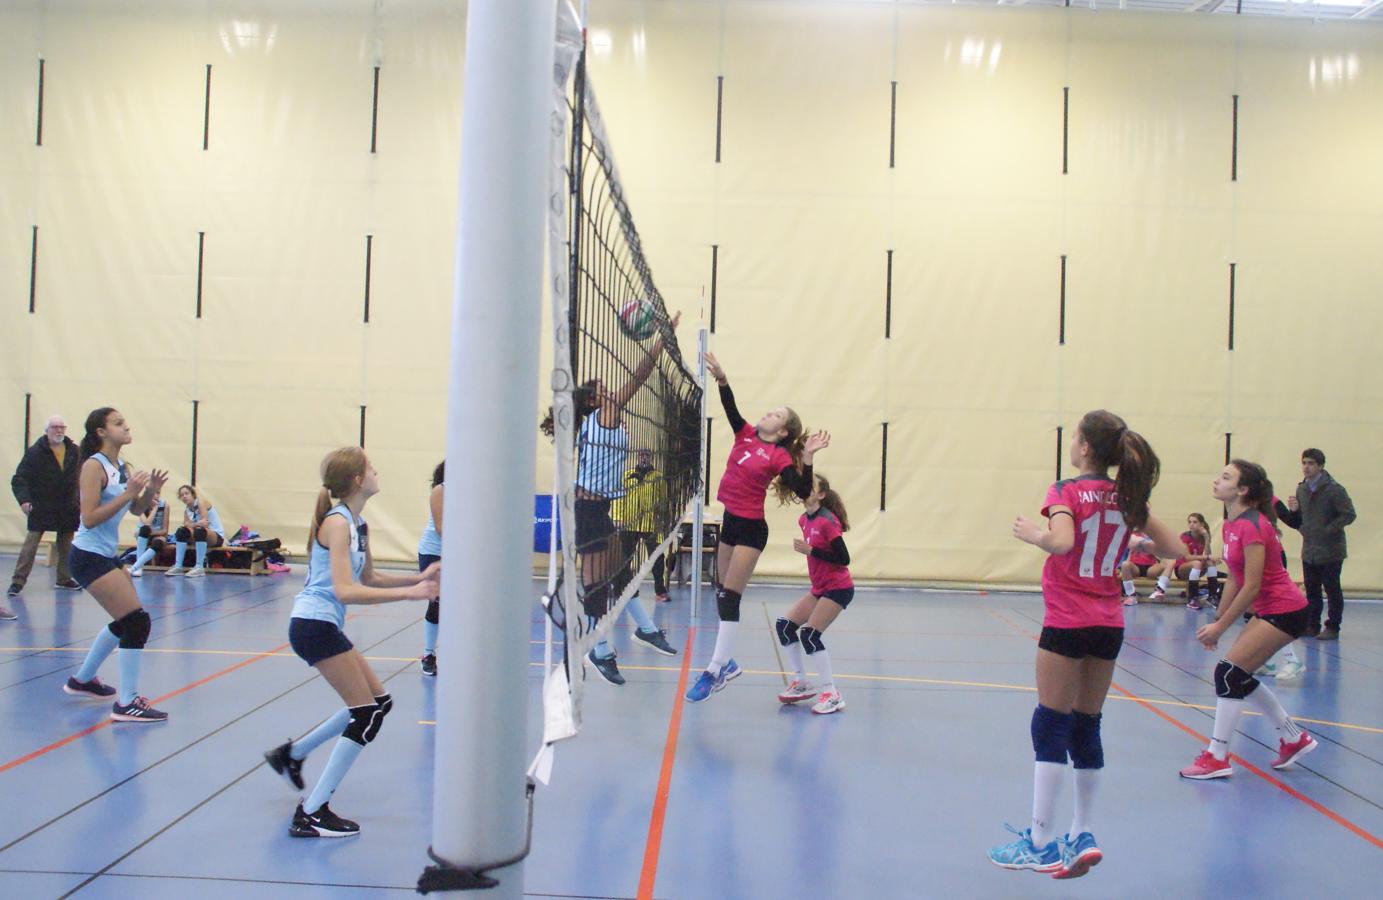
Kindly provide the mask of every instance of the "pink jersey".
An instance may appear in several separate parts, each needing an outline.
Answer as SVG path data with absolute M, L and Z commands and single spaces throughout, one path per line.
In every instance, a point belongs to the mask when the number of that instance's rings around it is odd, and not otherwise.
M 1193 533 L 1188 531 L 1181 534 L 1180 539 L 1183 544 L 1186 548 L 1186 555 L 1177 560 L 1178 567 L 1187 562 L 1189 557 L 1197 557 L 1205 554 L 1206 550 L 1204 541 Z
M 749 519 L 765 519 L 765 495 L 771 483 L 785 469 L 792 465 L 792 459 L 787 450 L 778 445 L 761 440 L 754 425 L 747 422 L 737 433 L 729 455 L 726 471 L 722 477 L 716 496 L 730 514 Z
M 1048 492 L 1041 514 L 1050 518 L 1052 507 L 1068 507 L 1074 519 L 1075 539 L 1072 549 L 1064 555 L 1049 555 L 1043 570 L 1042 585 L 1046 612 L 1043 623 L 1045 627 L 1074 628 L 1097 626 L 1124 627 L 1118 564 L 1128 547 L 1129 532 L 1117 503 L 1114 481 L 1104 476 L 1085 475 L 1055 483 Z
M 840 523 L 832 513 L 823 507 L 814 515 L 803 514 L 798 518 L 804 540 L 814 549 L 829 551 L 835 539 L 844 535 Z M 807 558 L 812 594 L 819 597 L 830 591 L 854 587 L 848 567 L 821 560 L 809 554 Z
M 1296 611 L 1306 605 L 1305 597 L 1293 582 L 1283 563 L 1283 554 L 1279 537 L 1270 519 L 1258 510 L 1247 510 L 1234 520 L 1224 522 L 1222 535 L 1225 561 L 1236 583 L 1242 587 L 1245 575 L 1245 546 L 1253 544 L 1264 544 L 1264 565 L 1259 593 L 1253 600 L 1253 613 L 1262 616 Z
M 1128 561 L 1134 565 L 1151 567 L 1159 562 L 1159 558 L 1146 552 L 1130 549 Z M 1144 533 L 1133 530 L 1130 534 L 1129 541 L 1130 545 L 1136 545 L 1141 542 L 1149 540 Z

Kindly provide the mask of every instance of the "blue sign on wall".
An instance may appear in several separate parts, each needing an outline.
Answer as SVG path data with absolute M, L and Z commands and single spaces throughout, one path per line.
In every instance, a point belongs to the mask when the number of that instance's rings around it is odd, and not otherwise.
M 534 533 L 533 546 L 534 552 L 547 553 L 551 550 L 550 541 L 554 515 L 553 497 L 548 494 L 536 494 L 534 508 Z M 560 523 L 557 538 L 557 545 L 560 550 L 561 544 Z

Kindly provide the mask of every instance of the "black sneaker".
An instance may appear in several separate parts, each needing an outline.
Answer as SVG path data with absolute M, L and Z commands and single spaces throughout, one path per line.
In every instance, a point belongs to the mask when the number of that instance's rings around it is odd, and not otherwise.
M 305 814 L 301 802 L 297 807 L 289 831 L 290 836 L 307 838 L 324 837 L 345 837 L 359 834 L 359 824 L 336 816 L 325 803 L 315 814 Z
M 69 677 L 63 687 L 63 691 L 69 695 L 90 697 L 98 699 L 104 699 L 115 695 L 118 691 L 114 687 L 104 684 L 97 677 L 93 677 L 90 681 L 82 682 L 73 677 Z
M 167 713 L 153 708 L 147 698 L 137 695 L 130 704 L 123 705 L 117 700 L 113 705 L 110 718 L 115 721 L 149 723 L 166 721 L 168 717 Z
M 636 629 L 633 636 L 658 653 L 669 656 L 675 656 L 678 652 L 666 640 L 664 631 L 658 630 L 647 632 Z
M 264 758 L 273 771 L 285 777 L 298 790 L 304 789 L 304 781 L 301 774 L 303 761 L 293 758 L 290 753 L 291 745 L 291 740 L 264 753 Z
M 61 589 L 78 591 L 82 590 L 81 584 L 71 578 L 56 582 L 56 587 Z
M 14 597 L 19 595 L 23 591 L 23 586 L 17 583 L 12 583 L 8 588 L 6 594 L 7 597 Z
M 619 671 L 615 657 L 598 658 L 593 650 L 588 653 L 588 660 L 602 678 L 610 684 L 619 685 L 625 684 L 625 679 Z
M 435 654 L 425 654 L 421 659 L 421 671 L 424 676 L 436 676 L 437 672 L 437 663 Z

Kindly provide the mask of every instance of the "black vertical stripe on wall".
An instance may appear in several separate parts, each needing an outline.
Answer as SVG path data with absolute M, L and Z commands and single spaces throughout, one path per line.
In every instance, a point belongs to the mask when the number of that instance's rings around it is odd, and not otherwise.
M 1237 263 L 1229 263 L 1229 299 L 1228 322 L 1228 350 L 1233 351 L 1235 347 L 1235 300 Z
M 39 61 L 36 117 L 37 122 L 36 129 L 36 146 L 42 146 L 45 81 L 45 60 L 41 57 Z
M 1064 443 L 1063 434 L 1064 430 L 1063 426 L 1058 426 L 1056 432 L 1056 446 L 1055 477 L 1056 481 L 1060 481 L 1062 477 L 1063 445 Z
M 363 449 L 366 444 L 366 406 L 361 404 L 360 409 L 359 440 L 359 446 Z
M 891 338 L 891 310 L 892 290 L 893 258 L 894 250 L 887 250 L 886 281 L 885 339 Z
M 195 319 L 201 319 L 202 313 L 204 266 L 205 231 L 198 231 L 197 269 L 195 295 Z
M 1232 99 L 1232 137 L 1231 160 L 1231 181 L 1237 181 L 1237 160 L 1238 138 L 1239 112 L 1239 95 L 1235 94 Z
M 372 235 L 366 235 L 365 270 L 364 299 L 363 320 L 367 325 L 370 321 L 370 301 L 372 266 Z
M 209 115 L 211 91 L 212 65 L 208 63 L 205 68 L 204 124 L 203 133 L 203 143 L 202 148 L 204 151 L 209 149 Z
M 718 245 L 712 244 L 710 299 L 709 332 L 714 335 L 716 331 L 717 299 L 718 263 Z
M 886 511 L 887 465 L 888 439 L 888 433 L 889 423 L 885 421 L 882 425 L 881 468 L 880 503 L 880 511 Z
M 1069 138 L 1069 85 L 1063 88 L 1062 137 L 1062 175 L 1068 174 Z
M 32 229 L 30 274 L 29 279 L 29 301 L 28 310 L 31 315 L 35 312 L 36 300 L 37 249 L 39 228 L 35 224 Z
M 715 163 L 721 163 L 722 129 L 723 101 L 723 87 L 724 75 L 717 75 L 717 84 L 716 117 L 715 144 Z
M 1232 458 L 1232 432 L 1225 432 L 1225 448 L 1224 461 L 1227 466 Z
M 1059 345 L 1064 345 L 1065 339 L 1066 297 L 1067 275 L 1067 255 L 1063 254 L 1060 258 L 1059 303 Z
M 30 443 L 31 429 L 31 420 L 32 394 L 26 392 L 25 396 L 23 433 L 24 437 L 23 449 L 26 451 Z
M 193 400 L 192 430 L 191 441 L 190 484 L 196 487 L 197 481 L 198 447 L 199 417 L 199 400 Z
M 895 168 L 896 134 L 897 88 L 897 80 L 891 81 L 891 101 L 889 135 L 889 168 Z
M 377 129 L 379 98 L 380 72 L 380 66 L 374 66 L 371 124 L 370 153 L 377 153 Z
M 1236 15 L 1242 15 L 1242 0 L 1237 0 L 1236 7 Z
M 709 505 L 711 501 L 710 491 L 711 471 L 713 418 L 707 417 L 705 421 L 705 460 L 703 492 L 703 503 Z

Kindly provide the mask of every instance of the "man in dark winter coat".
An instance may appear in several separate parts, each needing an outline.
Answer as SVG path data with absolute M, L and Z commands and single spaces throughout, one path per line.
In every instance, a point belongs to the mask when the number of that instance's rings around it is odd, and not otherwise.
M 1280 520 L 1301 533 L 1303 540 L 1302 557 L 1309 618 L 1307 635 L 1322 640 L 1337 640 L 1342 622 L 1343 595 L 1340 581 L 1343 562 L 1348 555 L 1344 528 L 1356 520 L 1356 512 L 1347 491 L 1324 470 L 1325 456 L 1321 449 L 1309 448 L 1303 452 L 1301 460 L 1304 478 L 1286 504 L 1279 503 L 1277 510 Z M 1325 628 L 1321 629 L 1322 588 L 1329 600 Z
M 79 523 L 78 476 L 80 463 L 78 446 L 66 436 L 66 423 L 60 415 L 49 419 L 43 435 L 27 450 L 11 481 L 14 496 L 28 518 L 28 533 L 14 570 L 7 596 L 15 596 L 23 590 L 33 565 L 38 546 L 45 532 L 56 532 L 57 585 L 61 588 L 81 589 L 68 570 L 68 557 L 73 536 Z

